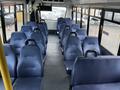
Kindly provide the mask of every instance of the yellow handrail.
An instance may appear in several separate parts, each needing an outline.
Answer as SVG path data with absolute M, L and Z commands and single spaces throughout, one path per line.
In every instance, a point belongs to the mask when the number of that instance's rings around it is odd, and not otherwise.
M 4 53 L 2 42 L 1 38 L 1 34 L 0 37 L 0 69 L 2 77 L 4 84 L 5 90 L 13 90 L 12 84 L 11 81 L 9 72 L 7 66 L 6 59 Z

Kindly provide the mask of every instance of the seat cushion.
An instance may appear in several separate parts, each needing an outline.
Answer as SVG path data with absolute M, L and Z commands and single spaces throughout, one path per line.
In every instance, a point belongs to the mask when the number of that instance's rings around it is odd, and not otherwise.
M 72 67 L 73 69 L 74 60 L 72 61 L 64 61 L 64 63 L 66 70 L 67 74 L 71 75 Z
M 73 87 L 72 90 L 120 90 L 120 83 L 111 83 L 107 84 L 97 84 L 85 85 L 81 85 Z
M 15 82 L 13 86 L 13 89 L 16 90 L 41 90 L 41 78 L 39 77 L 29 77 L 27 78 L 18 78 Z
M 5 90 L 4 85 L 2 78 L 0 78 L 0 90 Z M 16 78 L 11 78 L 12 82 L 13 83 L 15 79 Z

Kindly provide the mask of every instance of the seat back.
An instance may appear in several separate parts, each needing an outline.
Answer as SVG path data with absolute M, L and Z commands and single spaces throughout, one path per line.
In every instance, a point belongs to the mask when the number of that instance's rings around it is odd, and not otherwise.
M 24 45 L 26 39 L 27 39 L 26 35 L 22 32 L 16 32 L 12 33 L 10 41 L 10 44 L 14 47 L 15 51 L 16 54 L 19 55 L 21 49 Z
M 87 36 L 87 30 L 83 28 L 80 28 L 80 30 L 76 30 L 76 32 L 78 36 L 78 37 L 81 41 L 82 43 L 83 41 Z
M 4 51 L 6 59 L 7 64 L 8 66 L 9 72 L 11 77 L 16 77 L 16 71 L 17 61 L 15 55 L 15 54 L 12 49 L 10 45 L 8 44 L 4 44 Z
M 71 26 L 73 23 L 71 19 L 69 18 L 64 18 L 64 19 L 66 23 L 66 24 Z
M 95 84 L 110 83 L 120 82 L 120 56 L 119 58 L 117 57 L 118 58 L 115 57 L 111 58 L 107 57 L 103 58 L 105 57 L 97 58 L 98 57 L 90 58 L 84 58 L 78 57 L 75 62 L 74 67 L 73 65 L 72 78 L 72 84 L 71 82 L 72 86 L 74 86 L 84 84 Z
M 44 32 L 47 36 L 48 34 L 48 29 L 47 24 L 44 19 L 41 19 L 39 24 L 43 26 L 44 26 L 45 32 Z
M 62 32 L 61 39 L 61 43 L 65 37 L 68 37 L 71 31 L 71 27 L 68 25 L 67 24 Z
M 98 41 L 98 38 L 94 37 L 86 37 L 84 40 L 83 44 L 83 48 L 84 54 L 86 57 L 92 57 L 100 55 L 100 49 Z
M 29 43 L 27 42 L 25 46 L 21 49 L 20 56 L 20 60 L 18 61 L 18 65 L 17 69 L 18 77 L 41 77 L 43 72 L 43 71 L 42 67 L 43 69 L 42 62 L 42 56 L 39 48 L 35 43 L 33 44 L 34 43 Z
M 26 33 L 24 34 L 28 37 L 26 38 L 30 38 L 30 37 L 32 33 L 32 27 L 30 26 L 22 26 L 21 31 L 24 33 Z
M 78 24 L 72 24 L 71 27 L 72 31 L 75 32 L 78 30 L 80 30 L 80 25 Z
M 81 42 L 77 36 L 77 34 L 72 32 L 73 33 L 70 33 L 68 40 L 67 40 L 65 48 L 64 53 L 65 60 L 74 60 L 77 58 L 75 57 L 82 56 L 83 56 L 82 46 Z M 75 34 L 75 35 L 74 36 L 74 34 Z
M 40 24 L 39 22 L 39 28 L 42 33 L 43 33 L 44 39 L 47 44 L 48 41 L 48 37 L 47 39 L 48 33 L 48 31 L 47 26 L 45 22 L 41 22 Z
M 36 29 L 31 35 L 31 39 L 34 39 L 41 50 L 43 54 L 43 56 L 46 52 L 45 53 L 46 49 L 46 45 L 42 32 L 38 29 Z
M 37 26 L 38 28 L 38 24 L 36 22 L 32 21 L 29 22 L 28 21 L 26 25 L 29 26 L 31 26 L 33 31 Z
M 40 29 L 36 29 L 36 31 L 35 29 L 31 35 L 31 39 L 34 39 L 37 43 L 40 42 L 44 47 L 45 43 L 44 36 Z
M 39 27 L 46 37 L 47 37 L 48 33 L 48 31 L 47 26 L 45 22 L 40 22 L 39 25 Z
M 59 19 L 58 17 L 57 24 L 57 31 L 59 34 L 60 30 L 60 23 L 61 25 L 64 21 L 64 20 L 61 16 Z

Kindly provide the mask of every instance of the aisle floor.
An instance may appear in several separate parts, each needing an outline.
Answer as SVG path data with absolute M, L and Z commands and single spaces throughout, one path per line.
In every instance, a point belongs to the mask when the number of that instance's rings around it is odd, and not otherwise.
M 45 65 L 44 69 L 44 73 L 43 86 L 43 90 L 69 90 L 69 82 L 65 69 L 63 61 L 63 57 L 60 50 L 59 45 L 59 40 L 57 36 L 53 35 L 49 35 L 48 38 L 48 42 L 47 53 Z

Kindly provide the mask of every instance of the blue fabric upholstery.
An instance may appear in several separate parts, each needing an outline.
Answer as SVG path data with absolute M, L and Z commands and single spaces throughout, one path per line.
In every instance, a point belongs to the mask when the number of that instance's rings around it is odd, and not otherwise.
M 120 61 L 120 57 L 115 57 L 111 58 L 107 57 L 103 58 L 105 57 L 98 58 L 94 57 L 95 58 L 84 58 L 78 57 L 75 62 L 74 67 L 73 65 L 72 76 L 71 84 L 72 86 L 72 90 L 82 90 L 80 89 L 85 90 L 119 90 L 120 88 Z
M 18 62 L 17 73 L 18 77 L 14 84 L 13 88 L 15 89 L 13 90 L 41 90 L 41 82 L 43 75 L 43 66 L 42 59 L 43 61 L 41 53 L 39 49 L 39 46 L 38 48 L 34 42 L 34 44 L 32 43 L 28 43 L 30 42 L 26 41 L 26 44 L 22 49 L 20 53 L 20 60 Z M 29 41 L 31 42 L 30 38 Z
M 20 53 L 21 48 L 23 47 L 26 39 L 27 39 L 26 35 L 22 32 L 16 32 L 12 33 L 10 41 L 10 43 L 14 49 L 16 54 L 19 55 Z
M 73 36 L 71 35 L 72 33 L 69 35 L 68 41 L 67 39 L 66 45 L 64 50 L 64 54 L 65 66 L 68 73 L 69 75 L 70 73 L 70 72 L 72 69 L 72 67 L 76 58 L 79 56 L 83 56 L 82 46 L 81 42 L 77 36 Z M 72 60 L 72 64 L 71 62 Z M 70 63 L 69 64 L 69 62 L 70 62 Z
M 42 68 L 42 59 L 43 61 L 42 57 L 39 47 L 38 47 L 35 45 L 27 45 L 23 47 L 20 54 L 20 60 L 18 62 L 17 71 L 18 77 L 41 77 L 42 75 L 42 71 L 43 73 Z
M 65 21 L 67 25 L 72 25 L 73 23 L 71 19 L 69 18 L 64 18 Z
M 80 25 L 78 24 L 72 24 L 71 26 L 72 32 L 77 32 L 75 31 L 80 30 Z
M 43 34 L 46 45 L 48 41 L 47 35 L 48 37 L 48 31 L 46 23 L 39 23 L 39 28 L 40 30 Z
M 66 43 L 66 39 L 67 40 L 71 31 L 71 30 L 70 26 L 66 25 L 68 26 L 65 26 L 65 28 L 62 33 L 61 38 L 61 44 L 63 48 Z
M 28 21 L 26 25 L 29 26 L 33 27 L 32 28 L 32 30 L 33 30 L 38 27 L 38 24 L 36 22 L 32 21 L 29 22 Z
M 77 35 L 80 40 L 81 40 L 82 43 L 83 41 L 87 36 L 87 30 L 83 28 L 80 28 L 80 30 L 76 30 Z
M 17 61 L 15 55 L 15 54 L 12 49 L 10 45 L 8 44 L 4 44 L 4 51 L 6 59 L 6 61 L 8 66 L 9 72 L 11 77 L 15 78 L 16 77 L 16 73 Z
M 17 61 L 14 53 L 10 45 L 9 44 L 5 44 L 4 47 L 4 51 L 6 59 L 6 60 L 8 67 L 9 72 L 10 74 L 12 84 L 13 83 L 16 77 L 16 71 Z M 0 90 L 5 90 L 2 78 L 1 77 L 1 73 L 0 75 Z
M 87 37 L 84 39 L 83 46 L 84 55 L 87 57 L 97 56 L 100 55 L 100 49 L 98 41 L 98 38 L 94 37 Z
M 18 78 L 15 82 L 14 86 L 13 87 L 14 90 L 43 90 L 41 85 L 41 81 L 42 81 L 40 77 L 28 77 L 26 78 Z
M 42 31 L 46 37 L 48 35 L 48 31 L 47 24 L 44 22 L 40 22 L 39 24 L 39 28 L 43 30 Z
M 120 88 L 120 83 L 108 83 L 106 84 L 98 84 L 94 85 L 96 84 L 84 85 L 79 85 L 72 88 L 72 90 L 119 90 Z
M 58 17 L 57 24 L 57 31 L 59 34 L 60 30 L 60 25 L 63 21 L 63 18 L 61 16 L 59 19 Z
M 37 44 L 42 52 L 44 56 L 46 53 L 46 47 L 47 47 L 45 43 L 44 38 L 42 32 L 38 31 L 34 32 L 31 34 L 31 39 L 34 39 L 37 43 Z
M 24 34 L 28 37 L 26 38 L 30 38 L 30 37 L 32 33 L 32 27 L 30 26 L 22 26 L 21 31 L 24 33 L 26 33 Z
M 67 23 L 63 23 L 61 24 L 60 25 L 60 30 L 59 34 L 60 40 L 62 38 L 63 32 L 66 26 L 70 26 L 65 24 Z

